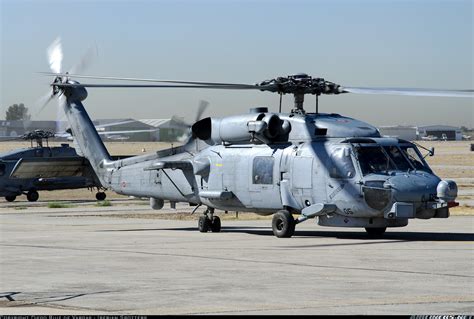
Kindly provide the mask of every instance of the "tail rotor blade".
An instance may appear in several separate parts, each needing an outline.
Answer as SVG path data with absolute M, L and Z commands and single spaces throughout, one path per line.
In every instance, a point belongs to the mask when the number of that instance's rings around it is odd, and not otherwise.
M 34 111 L 35 117 L 39 115 L 53 98 L 54 97 L 49 91 L 48 93 L 38 99 L 33 105 L 32 111 Z
M 63 56 L 60 37 L 59 39 L 59 37 L 55 39 L 55 41 L 48 47 L 47 52 L 48 60 L 50 67 L 51 71 L 54 73 L 61 73 L 61 67 Z
M 79 62 L 70 69 L 69 74 L 75 74 L 84 72 L 92 63 L 98 56 L 98 49 L 97 44 L 94 44 L 89 47 L 85 53 L 84 53 Z
M 67 120 L 66 115 L 63 108 L 63 104 L 60 97 L 60 99 L 58 99 L 58 104 L 56 120 L 56 133 L 64 133 L 66 130 L 67 124 Z

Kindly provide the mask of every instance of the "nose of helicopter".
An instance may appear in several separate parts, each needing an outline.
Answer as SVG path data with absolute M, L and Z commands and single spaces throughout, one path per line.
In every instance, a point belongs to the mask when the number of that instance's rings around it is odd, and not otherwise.
M 410 173 L 394 176 L 388 179 L 384 184 L 384 188 L 388 188 L 392 189 L 393 200 L 397 202 L 423 202 L 435 199 L 437 192 L 437 187 L 441 180 L 437 176 L 426 173 Z

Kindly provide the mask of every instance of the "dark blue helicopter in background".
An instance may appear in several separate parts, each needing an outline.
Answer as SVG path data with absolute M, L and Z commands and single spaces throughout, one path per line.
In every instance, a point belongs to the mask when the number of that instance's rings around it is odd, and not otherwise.
M 97 189 L 96 200 L 104 200 L 106 197 L 105 189 L 101 184 L 95 173 L 91 167 L 87 159 L 79 155 L 75 148 L 69 146 L 69 144 L 63 144 L 57 147 L 50 147 L 48 143 L 48 139 L 55 137 L 54 133 L 41 130 L 36 130 L 21 136 L 22 139 L 31 141 L 31 147 L 23 148 L 1 153 L 0 154 L 0 195 L 10 202 L 14 201 L 16 197 L 25 194 L 28 200 L 32 202 L 39 200 L 39 191 L 45 190 L 76 189 L 82 188 Z M 45 147 L 43 144 L 44 140 L 46 143 Z

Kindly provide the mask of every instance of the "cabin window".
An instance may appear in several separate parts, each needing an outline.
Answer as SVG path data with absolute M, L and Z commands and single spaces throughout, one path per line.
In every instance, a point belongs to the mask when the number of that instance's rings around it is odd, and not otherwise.
M 274 158 L 270 156 L 262 156 L 258 157 L 255 157 L 253 161 L 253 175 L 252 173 L 253 184 L 273 184 L 273 174 Z
M 5 174 L 6 166 L 6 165 L 2 163 L 1 165 L 0 163 L 0 176 L 3 176 Z
M 338 147 L 332 151 L 330 158 L 330 162 L 329 173 L 331 178 L 342 179 L 347 178 L 351 178 L 355 176 L 355 171 L 350 153 L 350 149 L 346 147 Z

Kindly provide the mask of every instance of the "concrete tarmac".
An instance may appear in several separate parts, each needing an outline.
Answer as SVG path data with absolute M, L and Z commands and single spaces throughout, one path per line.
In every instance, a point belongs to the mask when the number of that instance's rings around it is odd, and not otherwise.
M 18 210 L 3 207 L 0 211 L 0 314 L 272 314 L 474 314 L 474 218 L 469 216 L 455 216 L 448 219 L 414 220 L 405 228 L 389 229 L 383 239 L 369 239 L 363 229 L 330 228 L 317 226 L 313 220 L 298 225 L 294 238 L 280 239 L 273 236 L 270 220 L 223 221 L 222 233 L 198 233 L 197 220 L 189 221 L 119 217 L 129 210 L 150 212 L 145 206 L 120 209 L 102 207 L 84 207 L 77 209 L 36 209 Z

